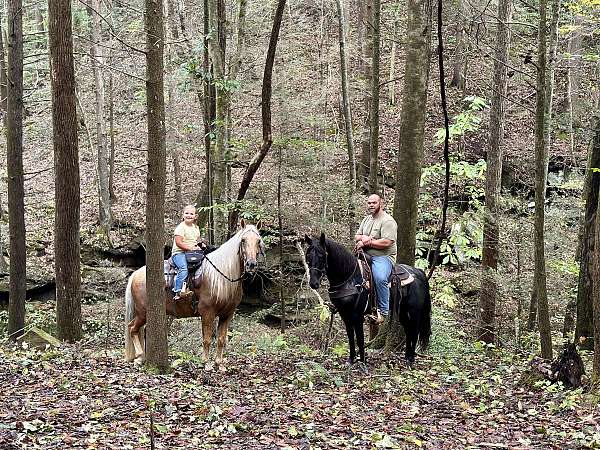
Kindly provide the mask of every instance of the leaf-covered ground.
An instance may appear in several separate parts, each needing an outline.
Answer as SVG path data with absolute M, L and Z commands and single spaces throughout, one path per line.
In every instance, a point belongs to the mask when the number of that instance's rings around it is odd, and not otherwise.
M 110 340 L 100 339 L 52 350 L 14 349 L 6 345 L 0 348 L 0 381 L 2 406 L 0 410 L 0 449 L 69 449 L 73 448 L 122 449 L 151 448 L 151 438 L 156 449 L 374 449 L 381 448 L 480 449 L 485 448 L 560 449 L 600 447 L 600 412 L 591 393 L 542 383 L 537 387 L 522 381 L 526 362 L 504 351 L 482 348 L 461 337 L 454 324 L 438 317 L 430 350 L 419 358 L 414 370 L 407 369 L 398 357 L 369 351 L 368 373 L 344 366 L 340 343 L 326 354 L 311 347 L 322 328 L 315 322 L 280 336 L 278 331 L 237 316 L 231 336 L 227 373 L 204 371 L 195 348 L 199 343 L 198 321 L 177 321 L 170 339 L 173 371 L 168 375 L 154 375 L 123 361 L 118 332 L 113 329 Z

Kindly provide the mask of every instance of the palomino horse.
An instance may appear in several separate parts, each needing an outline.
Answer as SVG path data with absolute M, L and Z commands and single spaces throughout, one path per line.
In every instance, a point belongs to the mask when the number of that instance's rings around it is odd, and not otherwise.
M 201 267 L 201 277 L 195 279 L 192 288 L 198 307 L 193 307 L 191 299 L 174 301 L 170 287 L 165 287 L 166 313 L 174 318 L 201 317 L 203 340 L 203 354 L 206 370 L 212 370 L 212 364 L 208 361 L 214 322 L 218 316 L 216 363 L 218 368 L 224 372 L 223 351 L 226 344 L 228 326 L 242 297 L 242 279 L 246 273 L 254 273 L 257 268 L 257 256 L 264 253 L 264 245 L 256 226 L 247 224 L 242 220 L 240 230 L 216 250 L 207 255 Z M 140 363 L 145 360 L 145 339 L 140 339 L 140 331 L 145 338 L 145 330 L 147 306 L 146 281 L 146 266 L 134 271 L 129 279 L 125 296 L 126 311 L 125 322 L 125 356 L 128 361 L 135 360 Z

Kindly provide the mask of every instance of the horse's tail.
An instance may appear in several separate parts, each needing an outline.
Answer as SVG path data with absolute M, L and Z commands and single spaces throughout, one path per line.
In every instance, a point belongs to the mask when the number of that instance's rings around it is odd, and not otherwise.
M 420 323 L 418 343 L 421 351 L 425 351 L 428 347 L 431 334 L 431 300 L 429 283 L 426 277 L 424 277 L 424 299 Z
M 125 314 L 124 325 L 125 347 L 125 357 L 127 361 L 132 361 L 135 357 L 135 350 L 129 329 L 129 324 L 134 318 L 135 311 L 134 310 L 134 304 L 132 290 L 132 286 L 133 278 L 136 272 L 133 272 L 129 278 L 127 286 L 125 292 Z

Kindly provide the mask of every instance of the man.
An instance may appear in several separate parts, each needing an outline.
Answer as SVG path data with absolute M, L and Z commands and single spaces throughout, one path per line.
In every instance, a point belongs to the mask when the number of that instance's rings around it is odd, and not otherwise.
M 397 234 L 397 224 L 394 218 L 384 211 L 382 198 L 377 194 L 371 194 L 367 200 L 367 210 L 368 214 L 361 223 L 355 236 L 356 250 L 361 250 L 368 254 L 372 257 L 372 274 L 377 296 L 377 322 L 382 323 L 389 312 L 389 278 L 395 261 L 397 250 L 396 242 Z

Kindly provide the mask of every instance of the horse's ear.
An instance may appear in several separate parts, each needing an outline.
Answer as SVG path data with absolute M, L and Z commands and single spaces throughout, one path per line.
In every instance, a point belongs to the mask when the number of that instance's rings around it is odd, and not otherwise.
M 304 241 L 306 244 L 310 246 L 312 243 L 312 239 L 307 235 L 309 234 L 305 234 Z
M 240 226 L 242 229 L 245 228 L 246 224 L 244 219 L 242 218 L 240 221 Z
M 255 226 L 256 226 L 257 230 L 260 230 L 262 227 L 262 219 L 259 219 L 259 220 Z
M 326 242 L 325 234 L 323 231 L 320 236 L 320 242 L 321 246 L 325 247 L 325 240 Z

